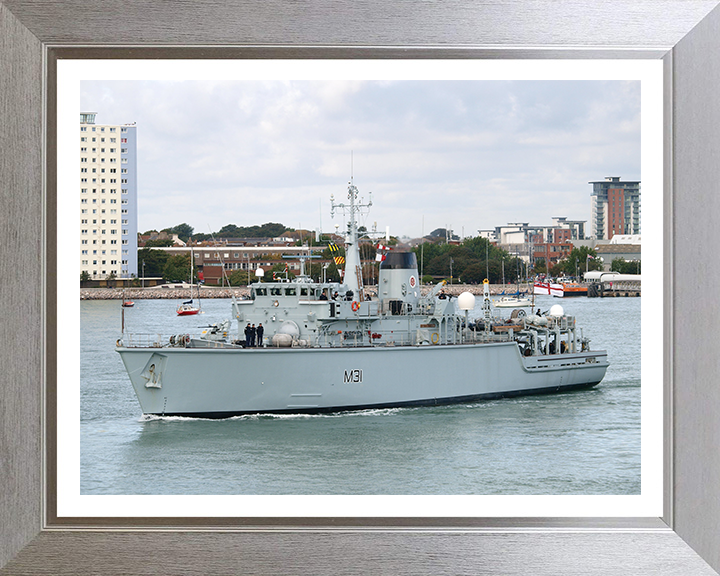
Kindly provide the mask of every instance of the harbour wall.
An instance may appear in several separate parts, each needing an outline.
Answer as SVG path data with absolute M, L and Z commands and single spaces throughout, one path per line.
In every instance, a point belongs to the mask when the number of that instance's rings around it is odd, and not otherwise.
M 197 297 L 197 289 L 192 289 L 192 296 L 190 288 L 165 288 L 154 287 L 150 288 L 80 288 L 80 300 L 109 300 L 125 298 L 127 300 L 156 299 L 170 299 L 187 300 L 193 297 Z M 249 291 L 247 287 L 202 287 L 200 291 L 200 299 L 223 298 L 241 298 L 249 296 Z M 468 291 L 479 297 L 484 293 L 482 284 L 476 285 L 457 284 L 452 286 L 448 285 L 444 287 L 445 293 L 456 296 L 463 292 Z M 490 285 L 490 294 L 496 296 L 504 293 L 514 293 L 517 289 L 516 285 Z M 424 285 L 420 290 L 423 295 L 427 294 L 433 287 Z M 367 288 L 373 296 L 377 293 L 374 285 Z M 520 290 L 530 294 L 532 290 Z

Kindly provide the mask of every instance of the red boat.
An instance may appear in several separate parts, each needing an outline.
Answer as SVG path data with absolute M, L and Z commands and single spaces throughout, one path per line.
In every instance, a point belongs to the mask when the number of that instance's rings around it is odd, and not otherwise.
M 199 313 L 200 309 L 194 305 L 193 301 L 191 300 L 182 303 L 177 309 L 177 315 L 179 316 L 194 315 Z
M 122 307 L 132 307 L 134 306 L 134 302 L 132 301 L 123 301 L 122 303 Z
M 192 293 L 194 275 L 193 274 L 194 253 L 191 247 L 190 264 L 190 276 L 191 282 L 190 293 L 191 299 L 182 303 L 177 309 L 177 316 L 197 315 L 200 311 L 200 307 L 194 305 Z M 198 302 L 200 302 L 199 291 L 198 287 Z

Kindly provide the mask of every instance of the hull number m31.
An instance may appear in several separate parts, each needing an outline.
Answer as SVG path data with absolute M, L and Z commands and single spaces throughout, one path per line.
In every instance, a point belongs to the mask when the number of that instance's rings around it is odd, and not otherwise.
M 363 379 L 363 373 L 362 369 L 355 369 L 351 370 L 344 370 L 344 376 L 343 383 L 362 383 Z

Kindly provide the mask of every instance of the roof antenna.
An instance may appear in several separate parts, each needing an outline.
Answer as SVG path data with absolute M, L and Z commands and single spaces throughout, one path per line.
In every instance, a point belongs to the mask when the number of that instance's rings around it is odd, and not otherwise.
M 351 183 L 354 179 L 353 166 L 353 152 L 351 149 Z

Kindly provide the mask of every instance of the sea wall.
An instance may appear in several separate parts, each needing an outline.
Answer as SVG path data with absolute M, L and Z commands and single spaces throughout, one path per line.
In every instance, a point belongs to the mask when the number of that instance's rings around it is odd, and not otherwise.
M 156 299 L 169 299 L 186 300 L 197 296 L 197 290 L 193 289 L 191 294 L 190 288 L 128 288 L 124 289 L 104 288 L 80 288 L 80 300 L 99 300 L 122 299 L 123 297 L 127 300 Z M 224 288 L 220 287 L 204 287 L 199 290 L 201 299 L 220 298 L 231 298 L 234 294 L 236 298 L 248 297 L 250 291 L 245 287 Z M 445 293 L 457 296 L 463 292 L 468 291 L 478 296 L 483 294 L 483 285 L 471 285 L 460 284 L 444 287 Z M 517 289 L 516 285 L 490 285 L 490 294 L 497 295 L 504 291 L 509 294 Z M 422 286 L 421 291 L 424 295 L 431 290 L 431 286 Z M 375 296 L 375 287 L 370 286 L 369 291 Z

